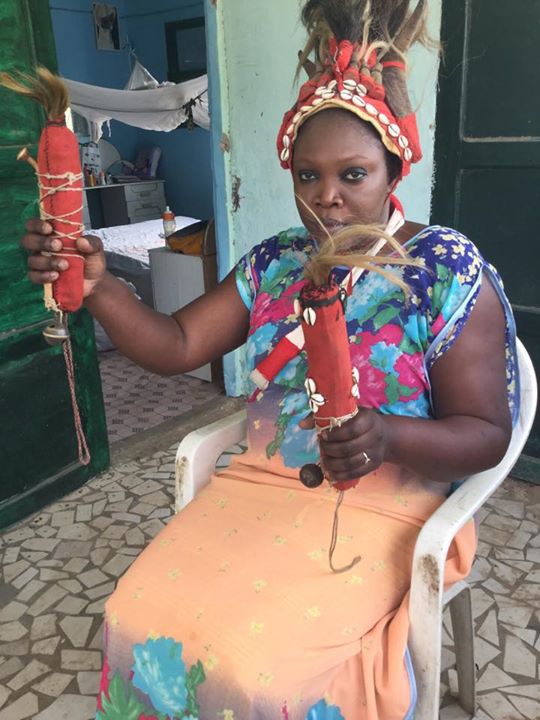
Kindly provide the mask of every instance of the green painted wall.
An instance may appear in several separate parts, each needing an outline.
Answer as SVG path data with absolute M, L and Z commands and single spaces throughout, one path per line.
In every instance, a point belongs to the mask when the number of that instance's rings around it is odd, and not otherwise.
M 293 104 L 297 90 L 294 80 L 297 52 L 304 44 L 305 33 L 299 22 L 299 3 L 288 0 L 236 0 L 229 2 L 206 0 L 213 130 L 214 202 L 217 223 L 220 271 L 222 278 L 240 257 L 254 245 L 279 230 L 299 222 L 293 200 L 291 176 L 280 168 L 275 147 L 275 139 L 285 110 Z M 424 161 L 403 185 L 400 193 L 410 219 L 427 222 L 429 218 L 433 169 L 433 143 L 438 60 L 435 54 L 418 48 L 413 55 L 410 82 L 414 103 L 423 105 L 418 118 L 424 146 Z M 225 359 L 225 378 L 228 392 L 235 395 L 243 392 L 242 352 Z M 441 0 L 432 0 L 431 32 L 435 39 L 439 37 Z M 223 132 L 227 135 L 230 149 L 223 151 Z

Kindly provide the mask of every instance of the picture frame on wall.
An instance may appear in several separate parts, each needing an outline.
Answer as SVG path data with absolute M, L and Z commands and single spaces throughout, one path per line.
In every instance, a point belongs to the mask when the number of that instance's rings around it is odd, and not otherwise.
M 93 16 L 96 38 L 96 46 L 98 50 L 116 51 L 120 51 L 120 39 L 117 7 L 113 5 L 104 3 L 93 3 Z
M 194 18 L 165 23 L 165 31 L 168 68 L 168 78 L 170 82 L 180 83 L 204 75 L 207 71 L 205 24 L 205 17 Z

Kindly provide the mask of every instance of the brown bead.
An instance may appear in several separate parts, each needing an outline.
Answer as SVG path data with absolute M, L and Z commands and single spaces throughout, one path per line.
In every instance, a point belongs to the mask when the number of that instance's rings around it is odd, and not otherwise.
M 305 464 L 300 471 L 300 479 L 303 485 L 311 489 L 319 487 L 322 483 L 324 479 L 324 475 L 322 470 L 318 464 Z

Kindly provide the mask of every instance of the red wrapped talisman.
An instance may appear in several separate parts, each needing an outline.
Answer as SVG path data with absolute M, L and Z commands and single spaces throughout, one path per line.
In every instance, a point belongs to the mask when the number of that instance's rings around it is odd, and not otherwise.
M 41 67 L 37 69 L 37 78 L 22 75 L 15 77 L 0 72 L 0 83 L 9 89 L 27 96 L 41 104 L 45 109 L 47 120 L 39 141 L 37 162 L 30 155 L 27 148 L 22 148 L 16 159 L 28 161 L 36 173 L 39 189 L 41 219 L 47 221 L 53 228 L 53 235 L 62 241 L 62 250 L 57 253 L 43 253 L 63 256 L 68 262 L 69 268 L 60 273 L 56 281 L 44 285 L 44 303 L 47 309 L 54 313 L 54 322 L 45 329 L 43 334 L 47 342 L 52 345 L 62 344 L 73 410 L 80 462 L 86 466 L 90 460 L 90 455 L 82 427 L 75 391 L 73 354 L 70 340 L 66 313 L 75 312 L 83 305 L 83 288 L 84 259 L 77 250 L 77 240 L 83 233 L 83 178 L 80 161 L 78 139 L 66 125 L 65 116 L 69 103 L 67 88 L 60 78 Z

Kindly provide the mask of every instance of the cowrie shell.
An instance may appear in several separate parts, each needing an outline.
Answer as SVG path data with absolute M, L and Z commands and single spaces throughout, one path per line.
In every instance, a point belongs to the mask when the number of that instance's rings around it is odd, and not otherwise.
M 315 95 L 319 96 L 326 92 L 327 92 L 328 89 L 327 86 L 321 86 L 315 89 Z
M 363 108 L 367 105 L 366 104 L 365 100 L 361 97 L 357 95 L 352 97 L 352 102 L 357 106 Z
M 350 78 L 349 78 L 344 81 L 344 86 L 350 89 L 356 89 L 357 84 L 355 80 Z
M 308 325 L 312 326 L 315 324 L 316 320 L 316 312 L 311 308 L 306 308 L 303 313 L 303 316 L 304 320 Z
M 297 299 L 295 299 L 293 304 L 294 312 L 298 318 L 302 313 L 302 307 L 300 301 Z
M 325 92 L 322 96 L 323 99 L 328 100 L 332 99 L 335 97 L 335 93 L 332 91 L 327 91 L 329 92 Z
M 281 153 L 280 158 L 283 162 L 287 162 L 289 160 L 290 154 L 289 149 L 286 148 L 285 147 Z
M 290 146 L 291 141 L 289 136 L 285 134 L 282 141 L 285 148 L 289 148 Z
M 404 157 L 407 162 L 411 162 L 410 161 L 412 158 L 413 154 L 410 148 L 406 148 L 404 151 Z
M 380 122 L 384 125 L 389 125 L 390 121 L 388 117 L 383 113 L 380 113 L 378 118 Z
M 367 103 L 365 107 L 367 113 L 373 116 L 374 116 L 378 115 L 378 111 L 376 107 L 369 103 Z
M 353 385 L 353 386 L 351 390 L 351 394 L 354 398 L 358 399 L 360 398 L 360 394 L 357 384 Z
M 400 129 L 398 125 L 396 124 L 390 124 L 388 128 L 388 131 L 390 135 L 394 137 L 398 137 L 400 134 Z
M 359 372 L 357 368 L 353 366 L 352 371 L 352 376 L 355 383 L 358 383 L 360 378 Z
M 311 378 L 307 377 L 305 381 L 304 386 L 308 394 L 311 395 L 315 393 L 317 389 L 315 381 Z
M 326 402 L 325 398 L 319 393 L 315 393 L 310 396 L 310 399 L 315 405 L 320 406 L 324 405 Z
M 351 91 L 347 90 L 342 90 L 340 94 L 341 98 L 344 100 L 348 101 L 352 99 L 353 95 Z
M 328 84 L 328 89 L 332 89 L 336 87 L 337 85 L 337 80 L 333 79 Z
M 399 144 L 401 148 L 407 148 L 409 144 L 409 142 L 407 138 L 405 136 L 401 135 L 400 135 L 398 139 L 398 144 Z
M 300 111 L 301 113 L 305 113 L 311 110 L 311 106 L 307 105 L 303 105 L 302 107 L 301 105 Z
M 314 99 L 312 104 L 313 106 L 317 106 L 324 102 L 324 98 L 320 97 Z
M 291 123 L 287 129 L 286 133 L 287 135 L 291 135 L 295 132 L 296 128 L 296 127 L 294 123 Z
M 356 89 L 358 93 L 362 95 L 366 95 L 367 94 L 367 90 L 366 86 L 360 83 L 356 85 Z
M 291 122 L 295 124 L 298 123 L 302 116 L 303 115 L 299 112 L 297 112 L 294 116 Z
M 321 395 L 312 396 L 309 400 L 308 403 L 313 413 L 315 414 L 319 411 L 320 407 L 325 406 L 326 402 L 325 398 Z M 317 399 L 315 400 L 315 396 Z

